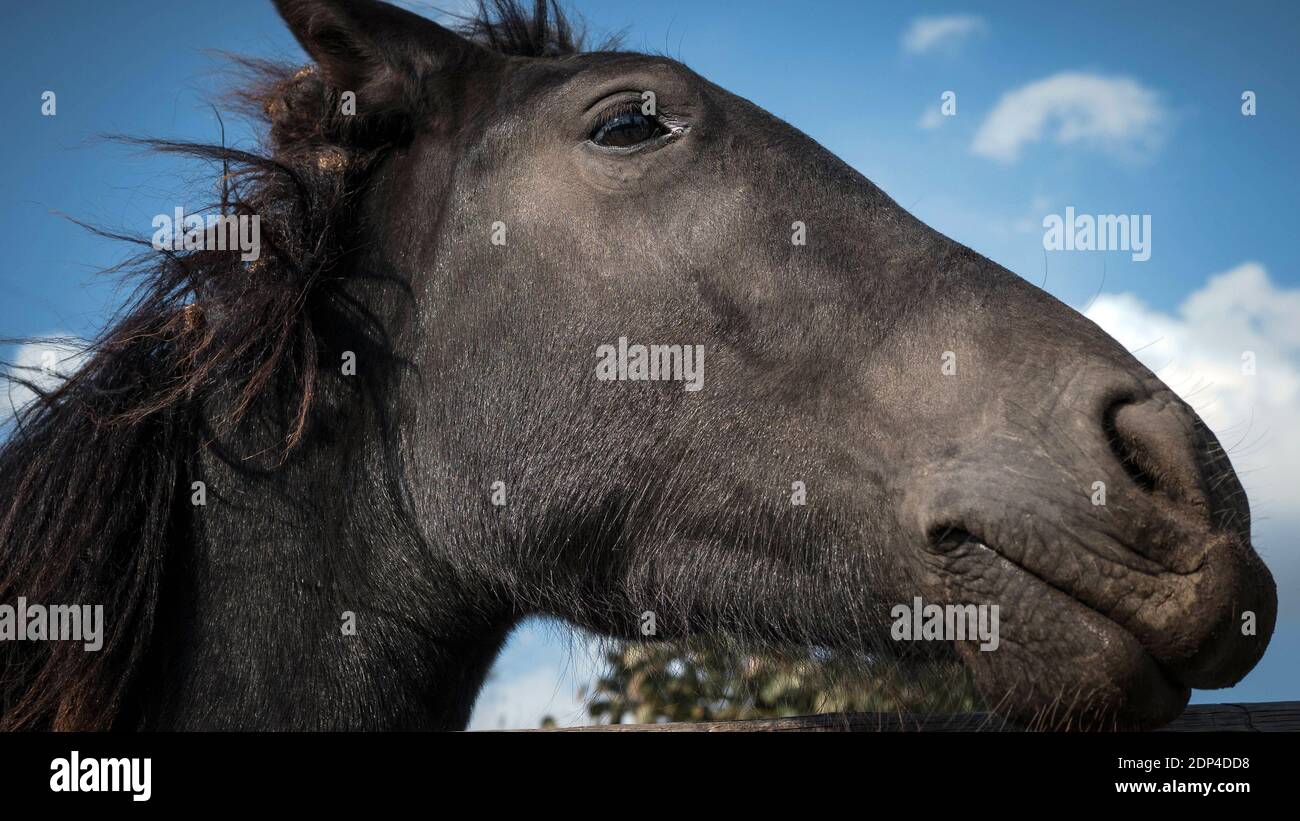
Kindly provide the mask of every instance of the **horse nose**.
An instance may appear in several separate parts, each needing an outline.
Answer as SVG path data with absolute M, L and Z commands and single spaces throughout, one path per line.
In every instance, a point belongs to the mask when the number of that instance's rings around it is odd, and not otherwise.
M 1104 411 L 1102 423 L 1112 453 L 1128 477 L 1139 488 L 1186 509 L 1189 514 L 1209 521 L 1208 459 L 1208 452 L 1194 417 L 1180 399 L 1166 392 L 1139 399 L 1127 397 L 1115 401 Z
M 1140 398 L 1126 397 L 1110 404 L 1101 421 L 1112 453 L 1147 504 L 1165 515 L 1139 524 L 1129 547 L 1185 581 L 1174 587 L 1185 600 L 1186 622 L 1165 638 L 1184 649 L 1160 659 L 1178 680 L 1191 687 L 1214 688 L 1233 685 L 1258 662 L 1276 616 L 1276 589 L 1271 576 L 1250 544 L 1248 502 L 1225 453 L 1194 412 L 1168 389 Z

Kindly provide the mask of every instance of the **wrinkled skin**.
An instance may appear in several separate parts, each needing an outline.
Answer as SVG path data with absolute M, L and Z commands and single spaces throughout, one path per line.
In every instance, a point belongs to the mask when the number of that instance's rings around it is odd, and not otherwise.
M 369 3 L 343 15 L 331 3 L 279 2 L 296 35 L 326 72 L 359 91 L 359 107 L 435 98 L 409 141 L 392 152 L 368 193 L 379 244 L 363 265 L 384 265 L 408 278 L 416 302 L 399 339 L 420 377 L 402 382 L 402 431 L 415 512 L 434 555 L 414 558 L 403 567 L 428 568 L 441 601 L 464 602 L 439 629 L 457 638 L 467 669 L 450 649 L 433 667 L 461 693 L 443 698 L 433 723 L 462 724 L 489 661 L 509 627 L 528 614 L 551 614 L 608 635 L 636 637 L 641 613 L 655 612 L 660 637 L 712 632 L 857 649 L 889 647 L 890 608 L 913 600 L 1000 605 L 1000 647 L 990 653 L 957 643 L 984 696 L 1010 718 L 1057 727 L 1153 727 L 1178 716 L 1193 688 L 1227 687 L 1249 672 L 1267 647 L 1277 605 L 1273 580 L 1250 546 L 1248 501 L 1218 443 L 1189 407 L 1097 326 L 1024 280 L 917 221 L 866 179 L 800 132 L 668 58 L 598 52 L 555 60 L 505 58 L 405 13 L 369 18 Z M 704 388 L 690 393 L 678 382 L 597 381 L 595 350 L 622 337 L 633 343 L 698 344 L 705 350 Z M 654 90 L 660 118 L 681 131 L 628 152 L 591 144 L 597 113 Z M 790 504 L 792 482 L 807 485 L 808 505 Z M 493 507 L 489 487 L 504 481 L 509 502 Z M 393 80 L 414 63 L 426 68 L 418 79 Z M 795 221 L 806 225 L 807 245 L 791 243 Z M 1106 505 L 1093 505 L 1094 482 L 1105 482 Z M 1256 614 L 1256 634 L 1242 635 L 1245 612 Z M 956 374 L 944 375 L 944 352 L 955 354 Z M 505 244 L 489 241 L 497 222 L 504 224 Z M 384 83 L 365 73 L 385 64 Z

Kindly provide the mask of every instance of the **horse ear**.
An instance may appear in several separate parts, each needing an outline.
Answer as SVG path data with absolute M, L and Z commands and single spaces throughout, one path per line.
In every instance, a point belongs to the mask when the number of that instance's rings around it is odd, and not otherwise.
M 427 83 L 437 78 L 471 70 L 475 61 L 486 61 L 495 57 L 492 52 L 421 16 L 377 0 L 274 0 L 275 7 L 304 49 L 319 66 L 327 83 L 338 90 L 355 92 L 358 111 L 380 112 L 414 108 L 427 91 Z

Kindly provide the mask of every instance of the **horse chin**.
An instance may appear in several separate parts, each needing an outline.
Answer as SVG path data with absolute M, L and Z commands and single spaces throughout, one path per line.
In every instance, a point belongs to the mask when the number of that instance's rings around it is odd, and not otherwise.
M 1188 702 L 1191 690 L 1178 682 L 1123 628 L 1079 604 L 1074 604 L 1078 650 L 1055 662 L 1023 656 L 998 659 L 984 659 L 978 649 L 962 643 L 957 650 L 971 670 L 978 689 L 996 714 L 1025 729 L 1055 731 L 1136 731 L 1157 729 L 1181 715 Z

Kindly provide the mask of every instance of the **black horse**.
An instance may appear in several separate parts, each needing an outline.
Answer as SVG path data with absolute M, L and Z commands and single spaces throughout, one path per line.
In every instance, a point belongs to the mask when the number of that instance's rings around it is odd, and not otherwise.
M 1250 545 L 1248 502 L 1219 443 L 1187 405 L 1092 323 L 1020 278 L 920 223 L 871 183 L 800 132 L 665 57 L 580 48 L 566 21 L 543 0 L 528 14 L 504 0 L 457 32 L 375 0 L 275 0 L 315 65 L 295 72 L 249 62 L 258 79 L 246 99 L 269 123 L 265 153 L 193 144 L 158 144 L 220 165 L 220 215 L 260 219 L 260 254 L 184 247 L 142 257 L 140 289 L 73 377 L 26 408 L 0 454 L 0 603 L 103 604 L 107 632 L 97 653 L 75 642 L 0 642 L 0 726 L 8 728 L 462 728 L 504 638 L 523 618 L 544 613 L 611 637 L 640 637 L 649 617 L 660 639 L 708 634 L 884 657 L 912 646 L 891 637 L 895 608 L 916 601 L 1001 608 L 996 650 L 970 638 L 940 645 L 963 659 L 985 697 L 1013 719 L 1056 727 L 1152 727 L 1179 715 L 1192 688 L 1236 683 L 1262 656 L 1275 622 L 1276 587 Z

